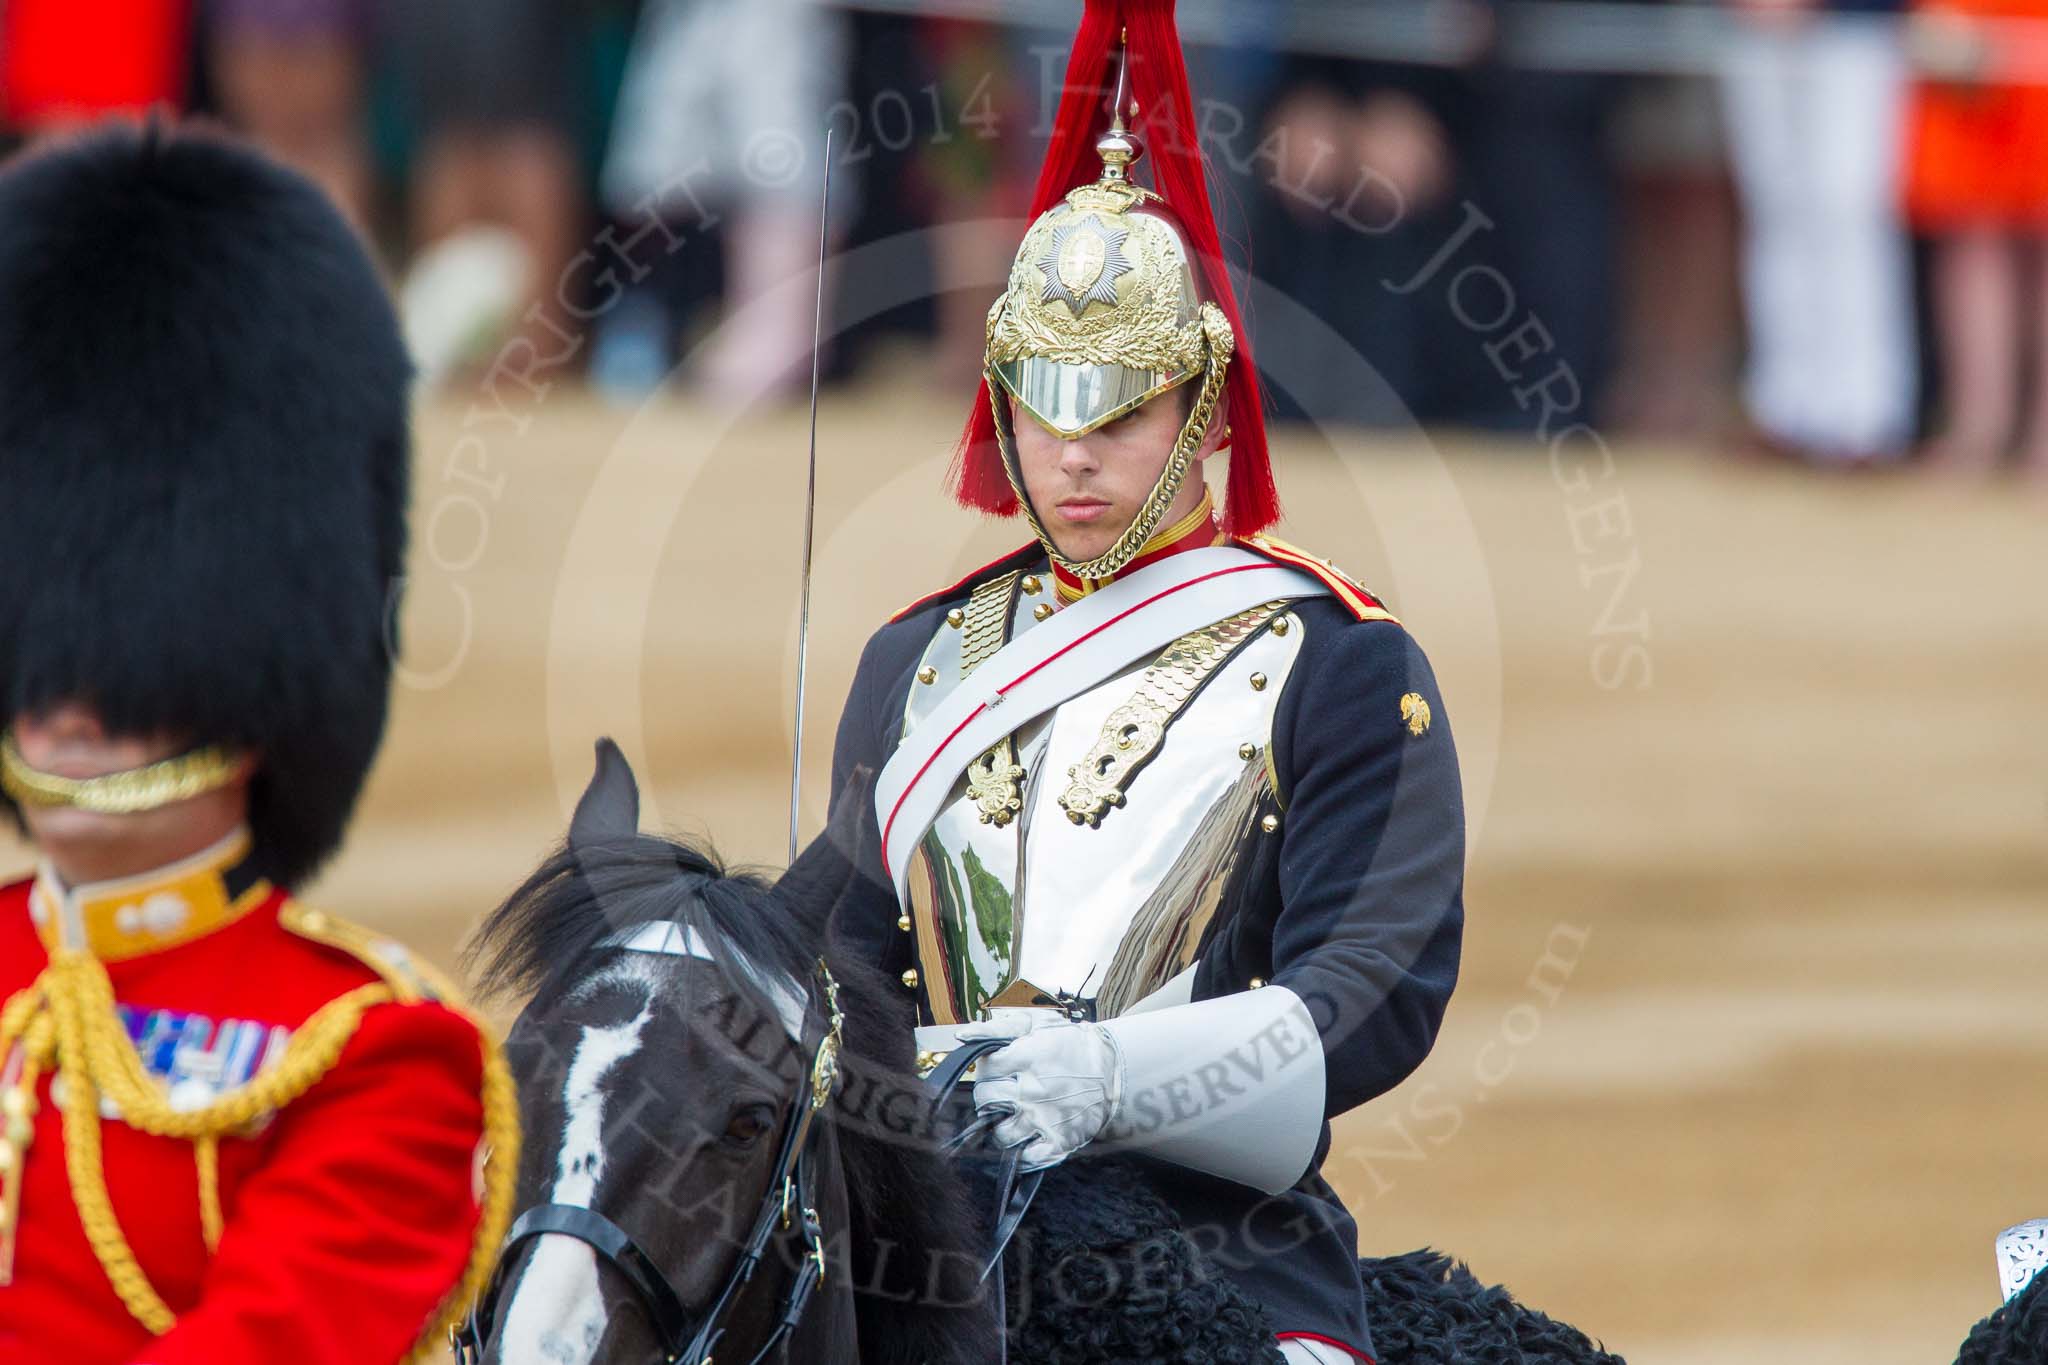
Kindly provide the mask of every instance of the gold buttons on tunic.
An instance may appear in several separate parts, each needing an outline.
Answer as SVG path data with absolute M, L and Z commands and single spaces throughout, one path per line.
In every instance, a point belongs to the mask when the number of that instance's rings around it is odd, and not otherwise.
M 901 979 L 906 988 L 915 989 L 919 981 L 919 974 L 915 968 L 905 970 L 902 974 Z
M 1266 675 L 1262 672 L 1256 672 L 1251 675 L 1249 681 L 1253 691 L 1262 691 L 1266 688 L 1268 680 Z
M 963 627 L 965 620 L 965 613 L 960 609 L 956 608 L 948 611 L 946 621 L 949 626 L 957 629 Z
M 918 669 L 917 680 L 922 684 L 929 685 L 935 683 L 937 676 L 937 669 L 929 664 Z
M 1254 990 L 1262 988 L 1267 984 L 1264 978 L 1255 976 L 1249 980 L 1249 988 Z
M 1276 833 L 1280 827 L 1280 818 L 1275 814 L 1269 813 L 1262 817 L 1260 824 L 1263 831 L 1268 834 Z
M 1237 752 L 1241 760 L 1250 761 L 1258 755 L 1258 747 L 1248 742 L 1240 745 Z
M 1274 620 L 1271 630 L 1274 635 L 1284 637 L 1290 632 L 1290 620 L 1284 616 Z
M 912 927 L 912 923 L 908 913 L 898 916 L 897 925 L 900 931 L 909 932 Z
M 1033 614 L 1036 620 L 1043 621 L 1053 614 L 1054 609 L 1050 603 L 1041 603 L 1034 607 Z
M 1028 575 L 1022 581 L 1022 590 L 1028 595 L 1034 595 L 1041 591 L 1042 585 L 1041 579 L 1035 575 Z

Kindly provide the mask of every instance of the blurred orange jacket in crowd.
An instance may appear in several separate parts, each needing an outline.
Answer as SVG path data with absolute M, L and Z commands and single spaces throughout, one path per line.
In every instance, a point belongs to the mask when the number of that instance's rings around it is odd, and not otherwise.
M 2048 84 L 1999 84 L 2000 72 L 2016 55 L 2008 38 L 1990 37 L 1981 81 L 1922 81 L 1915 91 L 1908 124 L 1907 209 L 1915 228 L 1940 233 L 1971 226 L 2048 228 Z M 1923 16 L 1950 15 L 1961 21 L 2032 20 L 2048 31 L 2048 0 L 1942 0 L 1915 7 Z M 2029 65 L 2038 67 L 2037 56 L 2048 52 L 2048 40 L 2030 40 Z
M 139 113 L 157 105 L 181 105 L 186 92 L 191 34 L 190 0 L 9 0 L 0 7 L 0 111 L 13 129 L 36 131 L 117 113 Z

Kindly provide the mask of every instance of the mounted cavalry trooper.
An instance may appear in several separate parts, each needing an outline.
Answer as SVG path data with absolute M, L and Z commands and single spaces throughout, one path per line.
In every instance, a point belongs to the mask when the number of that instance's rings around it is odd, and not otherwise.
M 311 184 L 224 140 L 150 129 L 99 133 L 16 162 L 0 175 L 0 476 L 9 515 L 0 593 L 0 786 L 41 860 L 34 880 L 0 890 L 0 1354 L 3 1365 L 236 1365 L 390 1362 L 446 1353 L 442 1333 L 481 1282 L 504 1227 L 515 1142 L 508 1076 L 494 1046 L 427 969 L 394 943 L 299 903 L 292 893 L 338 845 L 384 727 L 391 664 L 384 630 L 405 547 L 408 365 L 380 281 L 353 234 Z
M 985 386 L 962 444 L 957 494 L 969 508 L 1025 516 L 1035 541 L 903 611 L 868 642 L 842 720 L 834 769 L 841 792 L 861 768 L 877 771 L 878 890 L 852 933 L 915 994 L 924 1064 L 978 1038 L 1014 1040 L 978 1064 L 974 1101 L 1034 1169 L 1105 1150 L 1140 1154 L 1198 1243 L 1266 1309 L 1290 1360 L 1370 1359 L 1354 1222 L 1319 1172 L 1330 1145 L 1329 1120 L 1399 1083 L 1428 1053 L 1456 977 L 1462 921 L 1463 815 L 1457 766 L 1440 696 L 1423 653 L 1381 602 L 1324 562 L 1259 534 L 1278 518 L 1255 379 L 1192 142 L 1193 112 L 1169 0 L 1088 0 L 1030 227 L 988 323 Z M 1199 471 L 1225 445 L 1231 469 L 1220 515 Z M 1133 177 L 1142 154 L 1157 190 Z

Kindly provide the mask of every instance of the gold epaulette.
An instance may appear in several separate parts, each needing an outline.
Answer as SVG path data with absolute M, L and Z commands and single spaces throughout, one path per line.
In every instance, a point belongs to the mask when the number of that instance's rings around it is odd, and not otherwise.
M 1031 559 L 1043 558 L 1043 551 L 1035 541 L 984 565 L 946 587 L 917 599 L 893 614 L 889 619 L 892 624 L 905 618 L 925 606 L 951 598 L 964 596 L 974 587 L 998 573 L 1018 568 Z
M 1239 539 L 1239 544 L 1276 562 L 1308 573 L 1329 587 L 1334 597 L 1359 621 L 1399 621 L 1376 596 L 1327 560 L 1271 536 L 1258 534 Z
M 393 992 L 399 1003 L 440 1002 L 459 1008 L 463 1003 L 461 990 L 444 972 L 417 956 L 397 940 L 324 911 L 288 902 L 279 913 L 280 926 L 299 936 L 350 955 L 369 967 Z
M 377 974 L 396 1003 L 438 1002 L 457 1012 L 475 1027 L 483 1055 L 482 1088 L 484 1160 L 480 1168 L 480 1213 L 462 1279 L 439 1306 L 406 1359 L 408 1365 L 433 1365 L 448 1358 L 447 1333 L 464 1317 L 488 1283 L 510 1223 L 521 1138 L 514 1081 L 501 1047 L 491 1029 L 465 1007 L 459 987 L 445 974 L 395 940 L 337 916 L 290 902 L 280 911 L 279 922 L 288 931 L 356 958 Z

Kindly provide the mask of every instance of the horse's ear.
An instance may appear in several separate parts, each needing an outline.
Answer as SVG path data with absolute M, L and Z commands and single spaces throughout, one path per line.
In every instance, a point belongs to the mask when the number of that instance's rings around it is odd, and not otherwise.
M 572 850 L 632 840 L 639 831 L 639 795 L 636 778 L 625 756 L 613 740 L 606 736 L 596 742 L 596 770 L 573 815 L 567 839 Z

